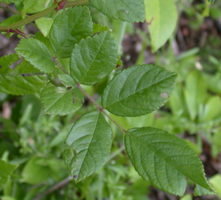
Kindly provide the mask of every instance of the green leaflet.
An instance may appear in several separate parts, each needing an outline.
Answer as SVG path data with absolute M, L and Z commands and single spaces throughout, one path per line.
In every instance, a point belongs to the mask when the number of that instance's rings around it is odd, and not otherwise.
M 162 130 L 149 127 L 144 128 L 140 128 L 134 129 L 129 130 L 125 137 L 125 142 L 126 150 L 128 154 L 131 161 L 138 172 L 143 178 L 151 181 L 153 185 L 163 190 L 173 194 L 179 195 L 183 195 L 185 191 L 187 183 L 186 180 L 187 178 L 203 187 L 207 189 L 211 190 L 204 175 L 203 169 L 202 165 L 195 152 L 185 141 L 181 139 Z
M 93 25 L 89 9 L 86 7 L 73 7 L 75 8 L 67 9 L 63 10 L 59 12 L 55 19 L 50 31 L 49 36 L 50 41 L 56 52 L 58 56 L 63 57 L 69 57 L 75 44 L 79 42 L 82 39 L 90 35 L 93 31 Z
M 80 92 L 76 89 L 68 89 L 60 87 L 55 87 L 54 85 L 50 84 L 43 88 L 40 95 L 40 99 L 43 105 L 45 112 L 50 114 L 59 115 L 65 115 L 69 113 L 73 113 L 79 109 L 82 105 L 83 101 L 83 97 Z
M 103 95 L 102 100 L 102 105 L 109 111 L 114 114 L 121 116 L 138 116 L 146 114 L 151 112 L 157 109 L 165 103 L 171 91 L 176 76 L 175 73 L 170 72 L 160 67 L 152 65 L 141 65 L 139 66 L 135 66 L 123 71 L 114 77 L 110 82 L 106 88 Z
M 48 36 L 50 29 L 53 23 L 53 19 L 48 17 L 43 17 L 41 18 L 40 18 L 35 21 L 37 26 L 41 32 L 45 37 Z
M 55 64 L 53 61 L 52 56 L 46 45 L 40 41 L 32 38 L 28 39 L 22 39 L 16 49 L 16 52 L 21 56 L 22 56 L 28 61 L 35 67 L 41 71 L 46 73 L 50 73 L 54 71 L 55 69 Z
M 23 11 L 26 13 L 35 13 L 43 10 L 51 6 L 53 2 L 53 0 L 39 0 L 35 1 L 31 0 L 23 0 L 24 7 Z
M 108 157 L 111 148 L 112 140 L 112 133 L 111 129 L 109 125 L 105 120 L 101 113 L 96 112 L 92 112 L 85 115 L 78 121 L 76 123 L 71 130 L 66 141 L 67 145 L 71 148 L 74 153 L 72 153 L 72 157 L 68 156 L 68 160 L 66 160 L 71 169 L 72 174 L 77 181 L 80 181 L 85 178 L 91 175 L 98 170 L 103 167 Z
M 16 166 L 8 163 L 2 160 L 0 160 L 0 186 L 4 185 L 4 183 L 5 185 L 8 179 L 11 175 L 14 170 L 15 170 Z
M 146 19 L 150 24 L 148 27 L 150 32 L 151 38 L 151 43 L 154 51 L 157 51 L 160 47 L 164 45 L 166 41 L 170 38 L 172 34 L 175 29 L 178 17 L 177 14 L 176 6 L 174 0 L 143 0 L 145 1 L 146 15 Z
M 18 95 L 31 94 L 38 93 L 42 88 L 45 84 L 45 80 L 44 77 L 32 76 L 33 77 L 25 76 L 27 77 L 20 76 L 0 75 L 0 92 L 1 92 L 14 95 Z
M 92 6 L 111 18 L 118 19 L 125 21 L 132 22 L 139 22 L 144 21 L 145 16 L 144 5 L 144 0 L 135 0 L 137 1 L 131 0 L 91 0 L 90 2 Z
M 93 38 L 88 38 L 84 40 L 77 44 L 73 50 L 71 60 L 71 76 L 81 83 L 88 85 L 92 85 L 105 77 L 110 74 L 116 65 L 118 57 L 117 52 L 117 48 L 114 41 L 111 37 L 110 32 L 104 32 L 94 36 Z

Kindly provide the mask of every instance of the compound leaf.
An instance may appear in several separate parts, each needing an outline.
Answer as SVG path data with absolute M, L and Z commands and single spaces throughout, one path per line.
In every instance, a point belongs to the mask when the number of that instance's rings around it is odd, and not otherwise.
M 22 56 L 28 61 L 35 67 L 41 71 L 46 73 L 50 73 L 54 71 L 55 69 L 55 63 L 54 63 L 51 55 L 50 52 L 45 44 L 38 40 L 31 38 L 29 39 L 25 39 L 21 40 L 19 44 L 16 49 L 16 52 L 21 56 Z
M 108 157 L 111 148 L 112 140 L 112 133 L 111 129 L 109 125 L 105 120 L 101 113 L 96 112 L 92 112 L 85 115 L 74 125 L 70 132 L 66 141 L 67 144 L 74 152 L 71 157 L 68 158 L 68 163 L 71 169 L 72 174 L 77 181 L 80 181 L 85 178 L 89 176 L 101 168 L 105 163 Z
M 144 21 L 145 15 L 144 4 L 144 0 L 135 0 L 137 1 L 131 0 L 91 0 L 91 5 L 103 13 L 111 18 L 123 20 L 121 21 L 136 22 Z
M 78 81 L 83 84 L 91 85 L 97 82 L 102 79 L 109 74 L 113 70 L 116 65 L 118 57 L 117 52 L 117 48 L 109 32 L 105 32 L 98 34 L 92 38 L 88 38 L 82 41 L 76 45 L 72 53 L 71 62 L 71 73 L 74 78 Z
M 93 31 L 93 25 L 89 10 L 87 7 L 73 7 L 75 8 L 66 9 L 59 12 L 55 19 L 50 31 L 49 36 L 50 41 L 56 52 L 60 57 L 68 57 L 70 56 L 75 44 L 81 40 L 81 39 L 86 37 L 90 35 Z
M 40 96 L 41 101 L 43 105 L 45 112 L 50 114 L 59 115 L 65 115 L 69 113 L 72 113 L 79 109 L 82 105 L 83 101 L 83 97 L 80 92 L 76 89 L 70 89 L 59 87 L 55 87 L 54 85 L 50 84 L 48 85 L 42 89 Z
M 110 82 L 104 92 L 102 99 L 102 103 L 104 107 L 112 113 L 121 116 L 138 116 L 146 114 L 151 112 L 157 109 L 165 103 L 170 93 L 176 76 L 175 73 L 170 72 L 160 67 L 152 65 L 141 65 L 132 67 L 123 71 L 114 77 Z
M 128 154 L 131 161 L 138 172 L 143 178 L 151 181 L 153 185 L 167 192 L 178 195 L 182 195 L 185 191 L 187 183 L 186 180 L 187 178 L 199 185 L 207 189 L 211 190 L 204 175 L 203 167 L 194 150 L 183 140 L 162 130 L 149 127 L 144 128 L 140 128 L 134 129 L 129 130 L 125 137 L 125 142 L 126 150 Z

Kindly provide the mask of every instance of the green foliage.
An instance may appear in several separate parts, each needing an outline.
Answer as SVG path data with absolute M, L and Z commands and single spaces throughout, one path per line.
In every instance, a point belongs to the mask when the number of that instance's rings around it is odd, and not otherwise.
M 134 22 L 144 21 L 144 1 L 142 0 L 135 0 L 137 1 L 129 0 L 91 0 L 91 5 L 96 8 L 100 11 L 105 14 L 111 18 L 123 20 L 123 21 Z
M 25 39 L 21 40 L 19 44 L 16 49 L 16 52 L 21 56 L 22 56 L 34 66 L 38 69 L 43 72 L 49 73 L 54 71 L 55 70 L 54 65 L 53 58 L 50 53 L 50 52 L 45 44 L 40 41 L 31 38 L 29 39 Z
M 145 179 L 150 180 L 153 184 L 161 189 L 177 195 L 183 195 L 185 191 L 186 187 L 186 178 L 187 178 L 207 189 L 210 189 L 210 187 L 205 179 L 203 169 L 201 164 L 195 153 L 185 141 L 167 133 L 159 129 L 151 128 L 140 128 L 138 129 L 131 129 L 128 133 L 125 138 L 125 143 L 127 152 L 133 164 L 140 175 Z
M 35 1 L 29 0 L 25 0 L 23 1 L 24 7 L 24 11 L 27 13 L 35 13 L 43 10 L 50 6 L 51 6 L 53 1 L 51 0 L 41 0 Z
M 151 112 L 157 109 L 165 103 L 168 97 L 173 85 L 175 77 L 175 74 L 167 71 L 162 68 L 152 65 L 142 65 L 140 66 L 135 66 L 123 71 L 111 80 L 104 92 L 102 100 L 102 105 L 108 110 L 113 113 L 117 115 L 124 116 L 137 116 L 146 114 Z
M 75 89 L 68 89 L 60 87 L 54 87 L 56 86 L 49 84 L 51 85 L 49 85 L 41 90 L 40 98 L 42 103 L 44 107 L 45 112 L 50 114 L 61 115 L 65 115 L 69 113 L 72 113 L 79 109 L 81 106 L 83 101 L 83 97 L 79 91 Z
M 0 186 L 4 185 L 8 180 L 14 170 L 15 170 L 16 166 L 8 163 L 2 160 L 0 160 Z
M 92 33 L 93 29 L 93 26 L 91 16 L 88 8 L 86 7 L 75 7 L 77 8 L 72 8 L 65 10 L 60 11 L 56 16 L 53 24 L 50 31 L 49 36 L 50 41 L 57 55 L 63 57 L 70 57 L 70 56 L 75 44 L 79 42 L 82 39 L 88 36 Z
M 72 152 L 67 158 L 66 161 L 71 169 L 71 173 L 76 180 L 79 181 L 89 176 L 95 172 L 103 166 L 109 155 L 112 142 L 112 133 L 111 129 L 109 125 L 105 120 L 101 113 L 93 112 L 85 115 L 74 125 L 69 134 L 67 138 L 66 142 Z
M 149 0 L 145 0 L 146 18 L 147 22 L 151 25 L 149 25 L 151 40 L 151 44 L 153 48 L 154 51 L 156 51 L 165 44 L 166 41 L 170 38 L 172 34 L 175 29 L 177 20 L 177 11 L 175 3 L 175 0 L 166 0 L 168 1 L 162 0 L 153 0 L 155 1 Z
M 40 92 L 45 83 L 44 79 L 40 77 L 28 77 L 18 76 L 4 75 L 0 75 L 0 91 L 4 93 L 16 95 L 32 94 Z
M 116 65 L 117 61 L 117 49 L 115 43 L 111 37 L 109 32 L 104 32 L 99 34 L 98 34 L 92 38 L 88 38 L 84 40 L 82 40 L 79 44 L 75 46 L 72 53 L 70 69 L 71 69 L 71 75 L 78 81 L 83 84 L 91 85 L 101 80 L 111 73 Z
M 146 19 L 149 23 L 150 43 L 154 51 L 162 47 L 171 36 L 175 28 L 177 19 L 177 9 L 173 0 L 90 0 L 62 1 L 57 5 L 52 1 L 38 1 L 22 0 L 17 3 L 13 0 L 6 3 L 15 3 L 25 18 L 26 13 L 37 13 L 13 24 L 14 20 L 10 20 L 0 30 L 8 31 L 12 29 L 18 32 L 17 25 L 21 28 L 28 23 L 34 21 L 41 33 L 21 39 L 16 48 L 16 54 L 8 55 L 0 58 L 0 93 L 12 95 L 27 95 L 16 99 L 17 106 L 11 106 L 9 115 L 0 120 L 3 131 L 3 137 L 0 129 L 0 136 L 7 139 L 0 142 L 0 156 L 6 160 L 11 160 L 19 165 L 15 177 L 9 178 L 15 169 L 15 166 L 0 160 L 0 182 L 3 194 L 2 199 L 31 200 L 50 194 L 49 200 L 64 199 L 63 193 L 49 194 L 56 188 L 73 181 L 71 186 L 65 190 L 65 199 L 112 199 L 121 200 L 136 199 L 140 200 L 146 198 L 146 186 L 152 185 L 166 192 L 182 196 L 188 184 L 196 184 L 196 194 L 204 194 L 212 191 L 206 179 L 202 164 L 197 155 L 200 151 L 198 146 L 174 135 L 180 132 L 190 133 L 200 131 L 204 134 L 207 130 L 214 133 L 209 139 L 214 142 L 213 153 L 217 155 L 221 150 L 220 139 L 220 129 L 215 126 L 220 119 L 221 97 L 209 95 L 208 90 L 221 92 L 215 81 L 210 83 L 206 83 L 210 76 L 204 76 L 197 70 L 188 70 L 186 61 L 185 67 L 175 68 L 176 64 L 172 62 L 164 62 L 161 66 L 150 64 L 136 64 L 125 69 L 120 59 L 119 49 L 126 26 L 126 22 L 142 22 Z M 219 177 L 210 181 L 216 192 L 220 193 L 216 186 L 221 182 Z M 167 102 L 172 91 L 168 112 L 164 112 L 162 108 Z M 0 95 L 0 105 L 4 99 L 10 102 L 12 96 Z M 123 152 L 125 148 L 133 166 L 128 163 L 127 158 Z M 167 69 L 178 72 L 177 84 L 174 88 L 177 75 Z M 181 55 L 178 59 L 182 60 L 189 55 Z M 169 129 L 170 134 L 161 129 Z M 125 136 L 119 136 L 118 132 L 122 132 Z M 59 180 L 58 185 L 51 185 Z M 216 81 L 221 77 L 218 73 Z M 16 186 L 20 192 L 14 191 Z M 117 156 L 116 161 L 110 162 Z M 136 174 L 135 169 L 143 180 Z M 120 30 L 116 30 L 120 23 Z M 115 151 L 111 155 L 111 148 Z M 128 190 L 126 196 L 123 191 Z M 188 195 L 182 199 L 189 199 Z M 3 186 L 3 181 L 8 184 Z M 124 182 L 120 186 L 119 181 Z

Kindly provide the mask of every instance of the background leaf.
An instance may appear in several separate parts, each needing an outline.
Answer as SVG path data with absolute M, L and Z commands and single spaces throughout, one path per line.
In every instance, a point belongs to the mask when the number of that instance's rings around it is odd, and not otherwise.
M 68 157 L 68 163 L 71 169 L 72 174 L 77 181 L 80 181 L 85 178 L 89 176 L 98 170 L 103 167 L 108 157 L 111 148 L 112 140 L 112 133 L 111 129 L 109 125 L 105 120 L 101 113 L 96 112 L 92 112 L 85 115 L 78 121 L 76 123 L 71 130 L 66 141 L 67 145 L 71 148 L 73 152 L 72 156 Z
M 14 170 L 15 170 L 16 166 L 8 163 L 2 160 L 0 160 L 0 186 L 1 186 L 5 184 L 6 184 L 7 181 L 10 176 Z
M 124 116 L 137 116 L 146 114 L 151 112 L 157 109 L 165 103 L 171 91 L 176 76 L 175 73 L 170 72 L 160 67 L 152 65 L 142 65 L 138 66 L 135 66 L 128 69 L 124 70 L 113 78 L 110 82 L 105 90 L 103 95 L 102 102 L 103 106 L 112 113 L 117 115 Z
M 165 44 L 165 43 L 170 37 L 175 29 L 178 17 L 177 14 L 176 6 L 174 0 L 145 0 L 146 18 L 147 22 L 151 23 L 148 27 L 150 32 L 151 38 L 151 43 L 154 51 L 158 50 L 159 48 Z
M 138 172 L 143 178 L 151 181 L 153 185 L 161 189 L 170 193 L 178 195 L 182 195 L 185 191 L 186 187 L 186 178 L 203 187 L 207 189 L 211 190 L 205 178 L 202 165 L 195 152 L 185 141 L 162 130 L 149 127 L 144 128 L 140 128 L 134 129 L 129 130 L 125 137 L 125 142 L 126 150 L 128 154 L 131 161 Z
M 114 41 L 111 37 L 110 32 L 104 32 L 94 36 L 93 38 L 88 38 L 84 40 L 77 44 L 73 50 L 71 60 L 71 75 L 78 81 L 83 84 L 91 85 L 101 80 L 108 75 L 109 75 L 116 65 L 118 57 L 117 52 L 117 48 Z

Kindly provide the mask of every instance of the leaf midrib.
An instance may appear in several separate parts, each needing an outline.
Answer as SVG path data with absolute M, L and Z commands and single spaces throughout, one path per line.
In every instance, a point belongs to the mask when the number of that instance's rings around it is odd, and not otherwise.
M 95 132 L 97 128 L 98 120 L 100 116 L 100 114 L 98 114 L 95 124 L 94 130 L 91 132 L 93 133 L 90 141 L 86 152 L 85 155 L 82 160 L 83 160 L 80 166 L 78 172 L 79 170 L 78 175 L 79 176 L 81 176 L 82 170 L 82 166 L 84 165 L 85 159 L 87 156 L 91 145 L 94 137 L 95 136 Z M 81 177 L 81 179 L 83 178 L 85 177 Z
M 136 93 L 133 93 L 113 103 L 106 106 L 104 107 L 108 108 L 114 106 L 116 104 L 120 103 L 120 102 L 125 100 L 137 94 L 138 93 L 143 92 L 145 90 L 155 86 L 158 84 L 160 84 L 162 82 L 172 78 L 176 76 L 176 75 L 171 73 L 171 75 L 151 85 L 149 85 L 149 86 L 136 91 L 134 92 Z
M 178 167 L 177 164 L 166 155 L 165 155 L 163 151 L 159 150 L 155 151 L 154 149 L 155 149 L 152 144 L 153 143 L 148 142 L 148 141 L 147 139 L 148 147 L 153 153 L 159 154 L 161 159 L 165 160 L 166 164 L 167 163 L 175 169 L 184 176 L 189 178 L 190 179 L 195 182 L 195 180 L 194 180 L 190 177 L 184 173 L 183 174 L 182 170 L 179 169 L 179 165 Z M 154 137 L 157 133 L 153 134 L 148 134 L 148 136 L 153 135 Z M 200 164 L 200 168 L 201 172 L 203 172 L 202 167 Z M 202 186 L 202 187 L 206 187 L 201 185 L 202 184 L 196 183 Z M 198 161 L 198 157 L 196 156 L 195 156 L 197 160 Z M 131 136 L 136 138 L 138 137 L 135 136 Z M 200 163 L 197 163 L 197 164 L 198 165 Z M 131 144 L 131 139 L 130 142 Z M 160 135 L 159 133 L 158 135 Z M 131 137 L 130 135 L 129 137 Z

